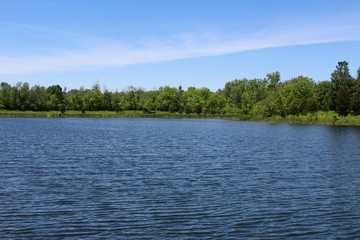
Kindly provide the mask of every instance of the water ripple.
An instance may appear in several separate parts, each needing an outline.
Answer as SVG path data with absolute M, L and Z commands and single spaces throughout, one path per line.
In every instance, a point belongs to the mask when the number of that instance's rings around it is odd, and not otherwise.
M 45 239 L 49 238 L 102 239 L 281 239 L 360 239 L 360 175 L 360 154 L 356 146 L 360 146 L 360 131 L 356 128 L 334 128 L 318 126 L 300 126 L 261 124 L 211 120 L 112 119 L 0 119 L 0 236 L 9 239 Z

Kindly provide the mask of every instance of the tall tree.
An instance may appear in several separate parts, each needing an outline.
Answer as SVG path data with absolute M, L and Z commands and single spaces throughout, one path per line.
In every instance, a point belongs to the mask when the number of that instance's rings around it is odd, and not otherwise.
M 150 113 L 155 111 L 156 109 L 156 104 L 157 100 L 158 92 L 157 90 L 152 90 L 144 93 L 144 97 L 142 100 L 143 111 L 146 113 Z
M 103 94 L 103 110 L 111 111 L 115 110 L 113 106 L 112 105 L 112 98 L 113 94 L 107 90 L 105 90 Z
M 26 81 L 25 83 L 19 82 L 16 86 L 19 92 L 19 98 L 20 106 L 20 110 L 29 110 L 30 108 L 29 95 L 30 97 L 30 88 L 28 83 Z
M 316 96 L 318 104 L 318 109 L 322 111 L 328 111 L 331 109 L 332 103 L 332 93 L 333 89 L 332 82 L 328 81 L 323 81 L 316 84 Z
M 187 114 L 194 113 L 200 114 L 203 110 L 204 105 L 205 107 L 205 102 L 199 90 L 194 87 L 190 87 L 184 92 L 183 97 L 184 105 L 184 109 Z
M 317 101 L 315 93 L 315 85 L 311 78 L 300 76 L 284 83 L 281 89 L 284 102 L 284 108 L 285 114 L 297 115 L 301 114 L 305 114 L 309 112 L 317 110 Z
M 232 82 L 228 82 L 225 84 L 224 93 L 224 94 L 230 106 L 232 105 L 239 109 L 241 109 L 243 97 L 243 95 L 246 89 L 246 86 L 248 81 L 245 77 L 244 79 L 231 81 Z
M 280 72 L 277 71 L 272 73 L 267 74 L 268 86 L 268 88 L 272 90 L 276 90 L 279 87 L 280 83 Z
M 142 110 L 143 108 L 142 104 L 142 100 L 144 96 L 144 92 L 145 92 L 142 88 L 138 88 L 131 86 L 130 86 L 126 92 L 127 104 L 128 104 L 127 109 L 128 110 Z
M 177 89 L 173 87 L 165 86 L 166 87 L 162 87 L 158 90 L 158 94 L 156 100 L 156 108 L 161 111 L 177 112 L 179 110 L 178 93 L 178 89 Z
M 280 80 L 280 73 L 278 72 L 272 72 L 274 73 L 267 74 L 268 87 L 267 88 L 267 96 L 265 100 L 264 101 L 265 104 L 264 109 L 264 115 L 267 116 L 278 115 L 285 116 L 284 105 L 284 97 L 281 93 L 280 89 L 281 85 Z
M 353 92 L 352 96 L 351 97 L 351 108 L 354 114 L 360 114 L 360 67 L 357 72 L 357 77 L 354 83 Z
M 65 104 L 64 98 L 64 94 L 62 89 L 61 86 L 57 85 L 52 85 L 47 88 L 47 93 L 49 97 L 47 104 L 48 106 L 48 110 L 59 110 L 64 111 L 64 102 Z
M 219 114 L 223 113 L 223 110 L 226 104 L 226 100 L 223 94 L 219 91 L 215 93 L 211 93 L 206 105 L 206 111 L 211 114 Z
M 83 87 L 79 89 L 81 90 L 74 89 L 70 90 L 67 94 L 66 101 L 67 108 L 70 110 L 75 110 L 80 111 L 85 110 L 85 90 Z
M 46 111 L 47 109 L 47 104 L 48 94 L 46 88 L 42 86 L 36 85 L 30 89 L 29 103 L 30 101 L 30 110 L 37 111 Z
M 0 108 L 6 109 L 9 110 L 12 108 L 11 103 L 11 85 L 5 82 L 1 82 L 0 87 Z
M 90 90 L 89 90 L 85 92 L 84 101 L 85 105 L 85 109 L 89 111 L 96 111 L 103 110 L 103 95 L 100 90 L 92 88 L 94 89 Z
M 113 95 L 111 101 L 112 99 L 112 105 L 117 113 L 122 112 L 125 110 L 126 110 L 127 105 L 128 105 L 126 101 L 126 96 L 124 92 L 120 92 L 116 91 Z
M 348 63 L 345 61 L 341 61 L 343 62 L 339 62 L 334 71 L 331 75 L 331 81 L 333 84 L 333 107 L 336 112 L 340 115 L 341 115 L 345 116 L 349 114 L 351 107 L 351 99 L 353 83 L 353 79 L 349 72 Z

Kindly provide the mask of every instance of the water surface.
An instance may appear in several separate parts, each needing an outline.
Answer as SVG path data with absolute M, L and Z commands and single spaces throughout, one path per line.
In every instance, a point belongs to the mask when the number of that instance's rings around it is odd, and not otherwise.
M 178 239 L 360 239 L 360 129 L 348 127 L 283 125 L 214 120 L 115 119 L 15 119 L 0 119 L 0 236 L 6 238 L 61 238 Z

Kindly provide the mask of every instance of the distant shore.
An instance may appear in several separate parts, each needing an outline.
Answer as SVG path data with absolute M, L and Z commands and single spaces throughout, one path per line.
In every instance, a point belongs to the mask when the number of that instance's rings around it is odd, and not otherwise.
M 42 112 L 24 111 L 16 111 L 0 110 L 0 118 L 153 118 L 176 119 L 219 119 L 239 121 L 260 122 L 271 123 L 294 124 L 328 125 L 345 126 L 360 126 L 360 116 L 355 116 L 349 115 L 345 117 L 337 115 L 336 113 L 331 111 L 327 112 L 322 112 L 320 111 L 315 113 L 304 115 L 300 115 L 296 116 L 290 115 L 284 117 L 276 116 L 267 117 L 250 115 L 236 114 L 184 114 L 164 112 L 145 113 L 141 111 L 127 111 L 116 113 L 118 112 L 106 111 L 88 111 L 84 113 L 77 111 L 66 111 L 64 114 L 57 111 Z

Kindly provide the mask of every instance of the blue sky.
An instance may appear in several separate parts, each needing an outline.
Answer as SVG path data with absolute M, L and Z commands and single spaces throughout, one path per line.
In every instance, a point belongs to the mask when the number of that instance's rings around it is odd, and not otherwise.
M 316 81 L 328 80 L 338 61 L 348 60 L 352 76 L 356 76 L 356 72 L 360 65 L 360 1 L 354 0 L 105 0 L 0 0 L 0 80 L 13 84 L 20 82 L 27 82 L 32 86 L 36 84 L 47 86 L 54 84 L 58 84 L 69 89 L 82 87 L 90 88 L 96 83 L 112 91 L 125 89 L 131 85 L 149 90 L 162 86 L 207 87 L 214 91 L 223 87 L 227 81 L 243 78 L 263 78 L 270 72 L 279 71 L 283 81 L 300 75 L 311 77 Z

